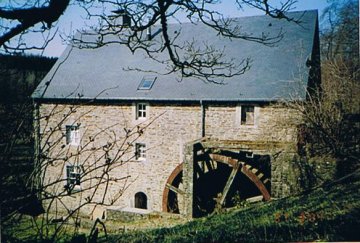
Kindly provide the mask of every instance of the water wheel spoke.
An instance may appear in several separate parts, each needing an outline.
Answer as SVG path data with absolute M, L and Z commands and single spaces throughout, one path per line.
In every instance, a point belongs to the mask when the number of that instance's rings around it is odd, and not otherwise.
M 220 199 L 219 202 L 220 206 L 222 206 L 225 200 L 228 193 L 233 182 L 238 171 L 239 166 L 235 166 L 232 170 L 228 179 L 225 186 Z
M 168 183 L 167 182 L 166 186 L 168 189 L 178 194 L 184 194 L 186 193 L 182 190 Z

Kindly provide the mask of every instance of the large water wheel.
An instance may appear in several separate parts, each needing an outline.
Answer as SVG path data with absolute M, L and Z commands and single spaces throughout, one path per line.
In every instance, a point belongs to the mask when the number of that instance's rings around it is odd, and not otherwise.
M 242 152 L 236 153 L 228 151 L 209 151 L 198 153 L 199 155 L 194 163 L 193 216 L 198 217 L 206 215 L 213 212 L 217 207 L 230 207 L 236 205 L 239 201 L 254 197 L 262 197 L 262 200 L 266 201 L 270 199 L 270 157 L 266 155 L 254 155 L 248 152 Z M 168 212 L 179 213 L 183 207 L 182 172 L 182 163 L 172 172 L 167 181 L 163 196 L 163 209 Z

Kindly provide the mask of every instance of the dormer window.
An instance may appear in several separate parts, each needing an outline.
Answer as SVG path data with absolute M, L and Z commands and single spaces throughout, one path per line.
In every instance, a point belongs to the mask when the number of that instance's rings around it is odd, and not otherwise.
M 138 90 L 150 90 L 152 87 L 156 79 L 156 77 L 152 76 L 145 76 L 142 80 L 138 87 Z

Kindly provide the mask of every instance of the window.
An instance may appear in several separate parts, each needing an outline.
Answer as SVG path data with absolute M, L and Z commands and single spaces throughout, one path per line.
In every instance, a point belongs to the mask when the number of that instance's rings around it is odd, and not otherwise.
M 145 160 L 146 158 L 146 145 L 143 143 L 136 143 L 135 146 L 135 158 L 138 160 Z
M 146 194 L 142 192 L 139 192 L 135 194 L 135 208 L 147 209 L 147 198 Z
M 156 77 L 150 76 L 146 76 L 148 77 L 144 77 L 138 87 L 138 90 L 150 90 L 152 87 L 156 79 Z
M 66 168 L 66 175 L 67 185 L 69 186 L 73 186 L 80 185 L 80 176 L 81 168 L 79 166 L 67 165 Z
M 241 109 L 241 125 L 254 125 L 254 106 L 242 106 Z
M 66 128 L 66 144 L 75 145 L 79 145 L 80 143 L 80 138 L 79 125 L 67 125 Z
M 144 103 L 138 103 L 136 106 L 136 119 L 145 119 L 147 116 L 147 105 Z

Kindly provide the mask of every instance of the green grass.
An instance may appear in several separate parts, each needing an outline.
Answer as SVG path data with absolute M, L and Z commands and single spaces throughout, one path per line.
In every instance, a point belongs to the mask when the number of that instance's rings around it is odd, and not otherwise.
M 360 175 L 357 173 L 338 183 L 333 183 L 295 197 L 291 197 L 263 204 L 259 204 L 243 209 L 233 210 L 229 212 L 195 220 L 186 224 L 177 226 L 172 228 L 165 228 L 147 231 L 137 231 L 121 235 L 110 237 L 111 241 L 122 242 L 249 242 L 312 241 L 316 240 L 325 241 L 349 241 L 360 240 Z
M 329 184 L 299 195 L 269 202 L 256 204 L 240 209 L 234 209 L 224 213 L 198 219 L 170 228 L 159 228 L 151 230 L 138 230 L 120 234 L 111 234 L 107 237 L 109 242 L 266 242 L 321 241 L 360 241 L 360 173 L 358 172 L 340 181 Z M 9 242 L 40 242 L 32 240 L 35 236 L 31 232 L 31 227 L 26 224 L 18 224 L 7 230 L 11 237 Z M 65 232 L 57 242 L 85 242 L 85 234 L 78 236 L 76 241 L 71 241 L 71 236 Z M 19 230 L 21 227 L 28 230 Z

